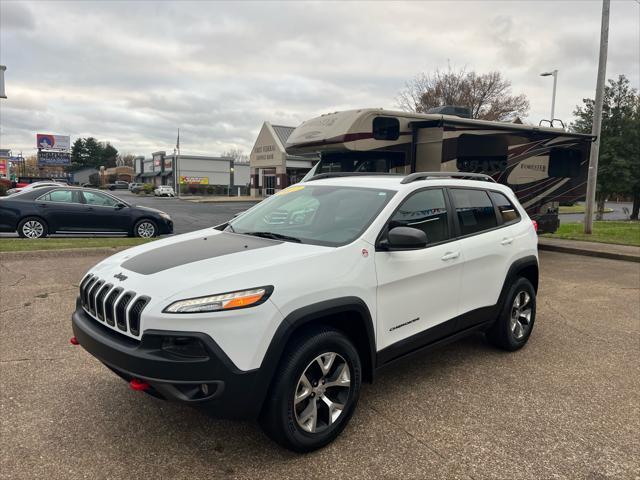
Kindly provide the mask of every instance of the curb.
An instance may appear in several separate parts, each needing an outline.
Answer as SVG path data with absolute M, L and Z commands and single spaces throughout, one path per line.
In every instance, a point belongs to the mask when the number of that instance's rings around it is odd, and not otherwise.
M 110 255 L 129 248 L 133 246 L 123 246 L 121 247 L 106 247 L 84 248 L 55 249 L 45 250 L 15 251 L 17 252 L 0 252 L 0 262 L 4 261 L 28 259 L 40 258 L 81 257 L 85 257 L 101 255 Z
M 581 248 L 546 244 L 539 241 L 538 248 L 539 250 L 543 250 L 559 252 L 592 257 L 596 257 L 617 260 L 640 263 L 640 256 L 621 253 L 591 250 Z

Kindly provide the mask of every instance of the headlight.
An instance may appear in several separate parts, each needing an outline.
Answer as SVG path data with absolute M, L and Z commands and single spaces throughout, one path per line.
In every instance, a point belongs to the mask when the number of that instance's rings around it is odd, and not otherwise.
M 171 220 L 171 218 L 169 214 L 163 212 L 162 211 L 159 215 L 163 218 L 167 220 Z
M 253 288 L 252 289 L 207 296 L 176 301 L 163 310 L 166 313 L 198 313 L 245 308 L 258 305 L 266 301 L 273 290 L 272 286 Z

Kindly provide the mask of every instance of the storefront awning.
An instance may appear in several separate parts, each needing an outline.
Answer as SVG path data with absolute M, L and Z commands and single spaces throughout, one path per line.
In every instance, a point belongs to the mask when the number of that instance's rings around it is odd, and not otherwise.
M 139 176 L 144 178 L 153 177 L 158 175 L 162 172 L 144 172 Z
M 171 171 L 164 171 L 166 172 L 162 172 L 161 176 L 164 177 L 168 177 L 166 176 L 172 175 L 173 172 Z

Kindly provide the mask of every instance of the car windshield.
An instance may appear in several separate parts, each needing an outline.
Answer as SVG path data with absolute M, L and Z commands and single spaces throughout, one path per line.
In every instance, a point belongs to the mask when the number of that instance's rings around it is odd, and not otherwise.
M 351 242 L 360 236 L 396 192 L 382 189 L 312 185 L 294 185 L 267 199 L 228 223 L 226 231 L 296 242 L 330 246 L 340 246 Z

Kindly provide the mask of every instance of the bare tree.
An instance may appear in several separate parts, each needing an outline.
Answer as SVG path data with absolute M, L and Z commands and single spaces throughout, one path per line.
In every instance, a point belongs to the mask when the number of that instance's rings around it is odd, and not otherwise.
M 444 72 L 437 70 L 431 74 L 420 73 L 400 91 L 395 101 L 402 110 L 422 113 L 432 108 L 447 105 L 464 106 L 470 109 L 472 118 L 499 121 L 511 120 L 517 117 L 525 117 L 529 109 L 529 102 L 524 94 L 513 95 L 511 91 L 511 82 L 503 78 L 500 72 L 491 72 L 483 74 L 479 74 L 473 71 L 468 72 L 464 69 L 456 71 L 450 68 Z
M 116 160 L 116 164 L 119 166 L 125 166 L 134 167 L 135 160 L 136 156 L 130 153 L 126 153 L 124 154 L 120 154 Z
M 235 163 L 249 163 L 249 157 L 242 149 L 233 148 L 226 151 L 221 155 L 224 157 L 229 157 L 234 159 Z

